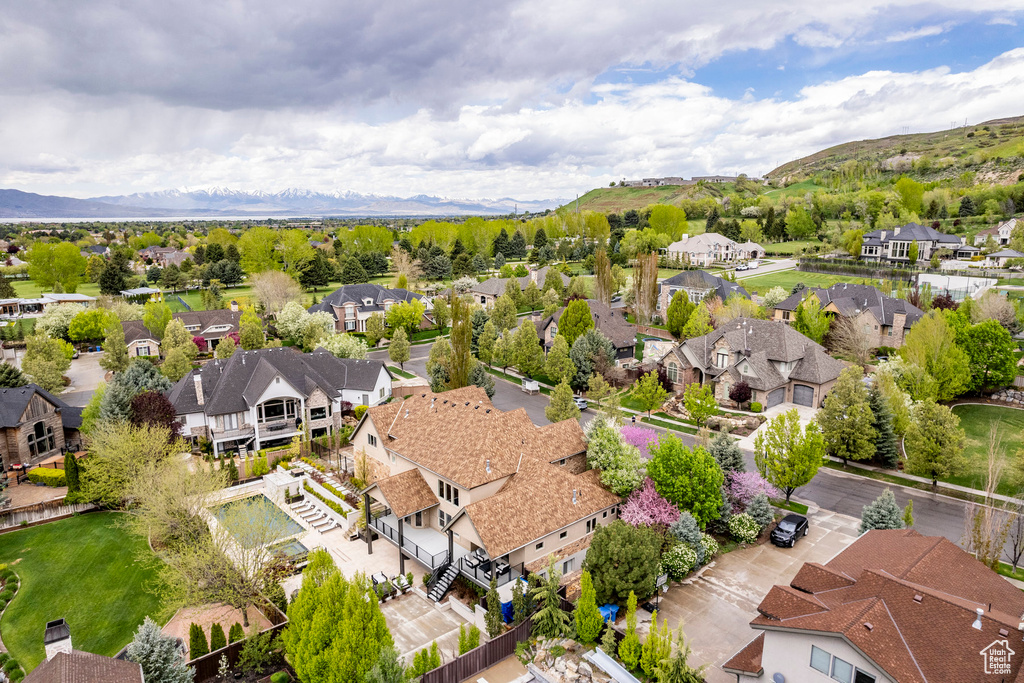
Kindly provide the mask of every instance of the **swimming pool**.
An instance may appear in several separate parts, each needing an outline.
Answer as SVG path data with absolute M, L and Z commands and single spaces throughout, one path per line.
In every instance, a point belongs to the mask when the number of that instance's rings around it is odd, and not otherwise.
M 274 540 L 286 539 L 301 533 L 306 530 L 289 515 L 263 494 L 257 494 L 212 507 L 210 510 L 220 523 L 231 527 L 229 530 L 238 542 L 245 547 L 253 547 L 260 544 L 270 537 Z

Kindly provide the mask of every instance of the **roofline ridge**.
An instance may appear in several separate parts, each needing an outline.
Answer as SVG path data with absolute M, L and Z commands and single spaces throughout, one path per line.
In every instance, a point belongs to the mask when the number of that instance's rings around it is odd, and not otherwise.
M 901 640 L 906 651 L 913 662 L 915 667 L 918 671 L 922 679 L 927 683 L 928 680 L 923 671 L 912 650 L 906 640 L 899 625 L 892 615 L 884 598 L 880 598 L 881 603 Z M 871 661 L 878 665 L 873 658 Z

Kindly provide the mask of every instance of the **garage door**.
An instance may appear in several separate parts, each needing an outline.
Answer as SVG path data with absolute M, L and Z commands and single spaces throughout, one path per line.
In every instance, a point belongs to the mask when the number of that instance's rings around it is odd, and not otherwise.
M 793 401 L 795 404 L 813 407 L 814 389 L 811 387 L 803 385 L 794 385 L 793 397 Z
M 771 392 L 767 395 L 766 408 L 770 408 L 782 403 L 785 398 L 785 387 L 778 389 Z

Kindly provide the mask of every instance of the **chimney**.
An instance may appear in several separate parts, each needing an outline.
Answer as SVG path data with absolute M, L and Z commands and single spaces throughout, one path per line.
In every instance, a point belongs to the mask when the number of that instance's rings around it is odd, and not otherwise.
M 200 373 L 197 372 L 193 374 L 193 377 L 197 402 L 198 405 L 203 406 L 205 402 L 204 397 Z
M 896 226 L 895 228 L 894 226 L 893 234 L 894 236 L 898 236 L 901 230 L 901 226 Z
M 239 309 L 237 301 L 233 300 L 230 303 L 230 310 L 233 312 L 237 312 Z
M 979 630 L 983 629 L 982 628 L 982 623 L 981 618 L 984 613 L 984 609 L 980 607 L 976 609 L 977 615 L 976 619 L 972 624 L 972 628 Z
M 62 652 L 68 654 L 72 654 L 72 644 L 69 627 L 63 618 L 47 622 L 44 633 L 44 646 L 46 657 L 48 661 L 54 657 L 57 653 Z

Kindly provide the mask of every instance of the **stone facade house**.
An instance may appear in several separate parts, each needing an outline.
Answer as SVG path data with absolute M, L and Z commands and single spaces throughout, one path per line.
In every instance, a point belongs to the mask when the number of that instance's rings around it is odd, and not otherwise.
M 929 261 L 933 253 L 941 249 L 947 249 L 954 253 L 965 242 L 964 238 L 940 232 L 929 226 L 923 226 L 914 222 L 888 230 L 875 230 L 864 235 L 861 254 L 864 260 L 899 262 L 909 262 L 909 251 L 912 244 L 917 241 L 918 249 L 918 262 Z
M 230 334 L 239 332 L 241 314 L 236 303 L 232 302 L 231 310 L 221 309 L 205 311 L 189 311 L 172 314 L 172 319 L 179 320 L 183 323 L 187 331 L 194 337 L 203 337 L 207 342 L 210 349 L 214 349 L 221 340 Z M 160 356 L 160 342 L 156 337 L 140 320 L 122 322 L 129 357 Z
M 666 249 L 667 254 L 670 258 L 679 259 L 688 264 L 705 267 L 717 262 L 722 263 L 728 263 L 763 257 L 765 253 L 764 247 L 752 242 L 738 243 L 721 234 L 715 233 L 704 233 L 699 235 L 692 236 L 684 235 L 680 240 L 669 245 Z
M 588 299 L 587 303 L 596 329 L 611 341 L 615 349 L 615 358 L 617 362 L 634 358 L 634 348 L 636 343 L 637 325 L 627 322 L 625 309 L 614 309 L 596 300 Z M 562 307 L 551 316 L 541 319 L 538 313 L 534 319 L 538 334 L 545 351 L 549 351 L 558 332 L 558 323 L 566 308 Z
M 572 420 L 537 427 L 522 408 L 507 412 L 494 408 L 483 389 L 472 386 L 437 394 L 427 392 L 368 410 L 351 438 L 357 453 L 365 453 L 370 462 L 371 480 L 364 493 L 368 508 L 380 511 L 369 522 L 378 535 L 401 548 L 403 571 L 406 558 L 414 559 L 433 571 L 438 569 L 447 582 L 432 597 L 439 600 L 458 574 L 486 588 L 493 574 L 504 588 L 554 553 L 563 574 L 578 571 L 595 529 L 616 519 L 620 498 L 600 485 L 598 471 L 585 469 L 586 442 L 579 422 Z
M 924 536 L 911 529 L 868 531 L 826 563 L 805 562 L 788 585 L 773 586 L 758 607 L 750 626 L 761 633 L 721 667 L 740 681 L 844 681 L 848 683 L 925 683 L 931 681 L 974 683 L 1022 680 L 1021 616 L 1024 612 L 1024 593 L 946 538 Z
M 720 298 L 723 302 L 734 294 L 749 299 L 751 295 L 740 285 L 710 274 L 702 270 L 687 270 L 659 282 L 656 309 L 659 316 L 664 320 L 672 298 L 678 291 L 685 291 L 691 303 L 698 304 L 709 294 L 713 293 Z
M 33 383 L 22 387 L 0 389 L 0 458 L 5 472 L 14 464 L 34 465 L 50 457 L 61 454 L 63 448 L 80 448 L 81 440 L 80 433 L 82 408 L 69 406 L 55 396 Z
M 846 364 L 831 357 L 823 347 L 781 322 L 742 318 L 738 318 L 724 324 L 709 334 L 687 340 L 676 346 L 659 361 L 677 391 L 683 391 L 688 383 L 711 384 L 716 398 L 722 405 L 734 405 L 727 395 L 732 386 L 744 380 L 752 390 L 752 401 L 760 402 L 766 409 L 785 402 L 818 408 Z
M 772 313 L 772 319 L 789 325 L 794 318 L 797 307 L 808 298 L 815 297 L 824 311 L 832 316 L 853 319 L 863 330 L 871 341 L 872 348 L 887 347 L 902 348 L 905 336 L 913 325 L 925 314 L 922 310 L 902 299 L 885 296 L 875 286 L 838 283 L 826 289 L 809 288 L 796 292 L 775 306 Z
M 1001 246 L 1007 246 L 1012 236 L 1013 229 L 1018 225 L 1019 219 L 1012 218 L 993 227 L 979 232 L 974 239 L 974 245 L 981 248 L 987 244 L 989 237 L 991 237 L 996 245 Z
M 377 284 L 353 284 L 343 286 L 324 297 L 320 303 L 309 307 L 308 312 L 325 311 L 333 316 L 336 322 L 336 332 L 366 332 L 366 320 L 375 313 L 385 314 L 392 305 L 413 300 L 420 300 L 425 306 L 424 318 L 419 327 L 424 328 L 433 324 L 429 314 L 433 307 L 430 300 L 417 293 L 404 289 L 389 289 Z
M 492 307 L 496 299 L 505 293 L 509 279 L 518 280 L 521 291 L 525 291 L 532 281 L 542 291 L 550 266 L 547 266 L 531 271 L 525 276 L 517 278 L 490 278 L 470 288 L 468 292 L 473 298 L 475 302 L 487 307 Z M 570 278 L 563 273 L 559 273 L 564 287 L 568 286 Z
M 238 350 L 227 360 L 216 359 L 189 373 L 171 388 L 169 397 L 183 426 L 184 436 L 192 438 L 205 437 L 213 442 L 215 452 L 234 450 L 244 446 L 250 450 L 288 443 L 296 435 L 315 437 L 331 433 L 340 428 L 343 408 L 358 405 L 377 405 L 390 397 L 392 376 L 382 361 L 371 360 L 339 359 L 322 348 L 305 355 L 293 348 L 284 347 L 249 351 Z

